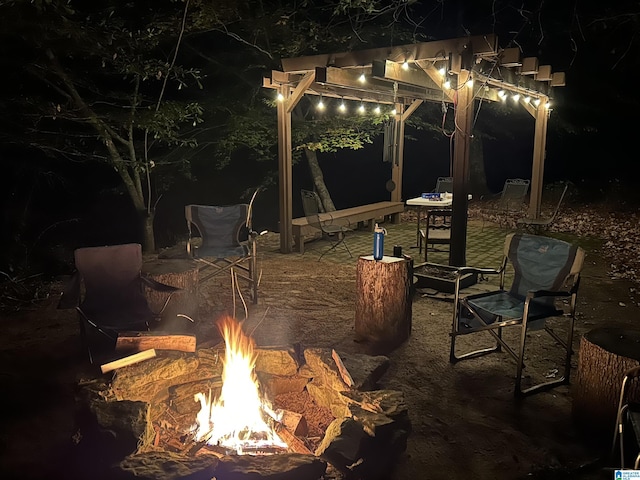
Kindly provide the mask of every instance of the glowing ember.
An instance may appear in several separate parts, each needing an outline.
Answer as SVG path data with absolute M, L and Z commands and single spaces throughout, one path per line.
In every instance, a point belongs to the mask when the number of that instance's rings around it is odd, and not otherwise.
M 256 356 L 254 341 L 245 335 L 239 323 L 231 317 L 223 317 L 217 323 L 226 345 L 222 377 L 223 383 L 220 396 L 215 401 L 201 393 L 196 394 L 195 400 L 201 402 L 201 409 L 197 416 L 197 431 L 195 436 L 197 441 L 206 440 L 208 444 L 222 446 L 241 454 L 247 450 L 256 451 L 263 447 L 287 447 L 266 420 L 270 415 L 274 420 L 278 419 L 268 403 L 260 397 L 259 386 L 254 370 Z

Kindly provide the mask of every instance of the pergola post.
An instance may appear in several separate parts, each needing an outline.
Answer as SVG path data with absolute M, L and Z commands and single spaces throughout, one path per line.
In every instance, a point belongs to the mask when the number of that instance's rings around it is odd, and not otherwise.
M 544 167 L 546 152 L 546 139 L 548 118 L 549 110 L 543 106 L 547 103 L 547 98 L 541 99 L 540 107 L 535 110 L 534 119 L 535 117 L 535 126 L 531 184 L 528 216 L 536 220 L 540 215 L 544 177 Z
M 279 205 L 280 251 L 283 253 L 291 253 L 293 244 L 292 227 L 292 149 L 291 126 L 291 113 L 287 107 L 290 94 L 290 87 L 286 84 L 281 84 L 278 89 L 278 94 L 282 97 L 277 104 L 278 157 L 279 171 Z
M 393 119 L 397 126 L 393 130 L 394 133 L 392 155 L 392 180 L 395 188 L 390 193 L 390 201 L 402 201 L 402 180 L 404 149 L 404 139 L 405 125 L 403 113 L 404 107 L 402 104 L 395 104 L 396 113 Z
M 466 245 L 468 201 L 468 179 L 472 124 L 474 109 L 474 99 L 473 88 L 466 85 L 470 75 L 470 71 L 462 69 L 458 76 L 458 88 L 456 92 L 455 111 L 455 122 L 453 168 L 453 191 L 451 241 L 449 256 L 449 264 L 455 266 L 464 266 L 466 262 Z

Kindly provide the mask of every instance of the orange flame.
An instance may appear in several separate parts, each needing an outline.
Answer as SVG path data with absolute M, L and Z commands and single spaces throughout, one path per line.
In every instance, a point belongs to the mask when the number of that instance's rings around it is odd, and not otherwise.
M 285 448 L 287 446 L 265 420 L 267 415 L 277 419 L 271 407 L 261 396 L 259 390 L 259 383 L 254 370 L 256 358 L 255 343 L 251 338 L 245 335 L 240 324 L 232 317 L 222 317 L 217 323 L 226 345 L 222 377 L 223 383 L 220 396 L 213 402 L 202 393 L 196 394 L 195 400 L 201 402 L 201 409 L 196 418 L 197 424 L 196 440 L 200 441 L 206 439 L 208 444 L 224 446 L 241 454 L 246 447 L 259 448 L 263 446 L 275 446 Z

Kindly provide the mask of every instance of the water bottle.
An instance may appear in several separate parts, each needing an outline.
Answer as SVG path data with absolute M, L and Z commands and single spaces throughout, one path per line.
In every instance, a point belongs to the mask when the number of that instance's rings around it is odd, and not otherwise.
M 374 234 L 373 253 L 373 257 L 376 261 L 381 260 L 384 254 L 384 236 L 386 233 L 385 229 L 381 227 L 376 223 L 375 225 Z

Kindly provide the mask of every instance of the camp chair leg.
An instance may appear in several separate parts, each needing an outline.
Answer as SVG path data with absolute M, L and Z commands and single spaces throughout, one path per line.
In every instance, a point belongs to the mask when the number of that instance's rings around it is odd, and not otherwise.
M 332 244 L 332 245 L 329 249 L 322 253 L 318 260 L 319 262 L 323 256 L 332 251 L 337 247 L 342 244 L 345 248 L 351 259 L 353 257 L 345 241 L 345 235 L 343 234 L 337 234 L 338 236 L 338 241 Z
M 492 330 L 486 330 L 495 338 L 496 342 L 494 346 L 476 350 L 459 355 L 456 355 L 455 344 L 456 337 L 462 334 L 456 333 L 452 333 L 451 336 L 450 363 L 454 363 L 466 359 L 479 357 L 487 354 L 501 351 L 504 343 L 502 339 L 502 328 L 499 328 L 497 333 Z M 510 347 L 505 345 L 507 349 Z

